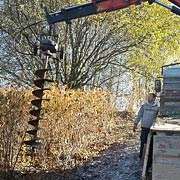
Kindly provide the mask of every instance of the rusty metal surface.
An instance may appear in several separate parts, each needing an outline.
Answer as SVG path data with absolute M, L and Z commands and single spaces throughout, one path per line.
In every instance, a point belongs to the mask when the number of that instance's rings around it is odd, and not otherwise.
M 53 80 L 46 78 L 46 75 L 49 69 L 47 68 L 49 59 L 51 58 L 52 53 L 55 53 L 56 51 L 55 47 L 52 41 L 48 39 L 44 39 L 44 40 L 41 39 L 40 43 L 41 44 L 36 46 L 36 50 L 35 54 L 37 55 L 39 51 L 39 55 L 41 58 L 43 63 L 42 64 L 43 67 L 35 71 L 35 76 L 39 79 L 34 80 L 34 83 L 37 88 L 40 88 L 33 91 L 32 92 L 36 99 L 32 100 L 31 103 L 34 107 L 34 109 L 29 111 L 29 113 L 35 118 L 31 118 L 28 122 L 28 124 L 32 126 L 30 129 L 25 132 L 31 136 L 32 137 L 28 140 L 24 141 L 25 144 L 31 146 L 32 148 L 32 156 L 34 156 L 34 152 L 35 148 L 38 148 L 43 147 L 43 143 L 38 141 L 42 141 L 43 139 L 39 137 L 38 136 L 38 131 L 43 129 L 39 127 L 39 121 L 42 120 L 42 114 L 41 112 L 43 108 L 42 105 L 43 105 L 43 101 L 49 101 L 49 99 L 45 98 L 43 98 L 44 94 L 44 91 L 50 90 L 50 89 L 45 87 L 46 83 L 50 82 L 54 82 Z M 33 126 L 33 130 L 32 128 Z

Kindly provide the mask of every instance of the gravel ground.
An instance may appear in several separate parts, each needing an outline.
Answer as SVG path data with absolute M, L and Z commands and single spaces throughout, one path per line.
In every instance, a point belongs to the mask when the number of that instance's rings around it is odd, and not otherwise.
M 141 179 L 142 167 L 141 163 L 140 163 L 138 155 L 139 155 L 139 144 L 138 137 L 135 137 L 135 138 L 130 141 L 132 141 L 132 145 L 127 145 L 113 144 L 107 149 L 101 152 L 99 156 L 97 157 L 92 158 L 90 161 L 75 169 L 63 172 L 64 173 L 56 174 L 46 174 L 42 180 L 48 179 L 48 180 L 52 179 L 53 180 L 139 180 Z
M 93 159 L 92 161 L 78 169 L 77 170 L 76 175 L 77 176 L 72 179 L 77 180 L 140 180 L 141 178 L 141 174 L 142 170 L 140 162 L 138 157 L 139 147 L 138 145 L 134 145 L 123 147 L 121 145 L 113 144 L 109 149 L 102 152 L 101 156 Z
M 78 167 L 72 171 L 66 172 L 60 177 L 57 177 L 57 180 L 139 180 L 141 179 L 142 167 L 141 163 L 140 163 L 138 155 L 139 155 L 139 144 L 138 137 L 137 137 L 133 139 L 132 140 L 133 145 L 128 145 L 112 144 L 109 148 L 105 150 L 100 153 L 99 157 L 95 157 L 91 160 L 85 164 L 84 164 L 80 167 Z

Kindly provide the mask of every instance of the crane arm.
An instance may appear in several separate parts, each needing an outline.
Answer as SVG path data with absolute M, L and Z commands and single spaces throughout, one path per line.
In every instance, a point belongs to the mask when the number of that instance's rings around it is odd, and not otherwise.
M 141 0 L 91 0 L 93 1 L 88 3 L 77 5 L 75 5 L 68 7 L 63 8 L 59 11 L 52 13 L 48 13 L 47 9 L 45 9 L 46 15 L 47 20 L 49 24 L 53 24 L 59 22 L 65 21 L 68 22 L 72 20 L 73 19 L 75 19 L 88 16 L 95 14 L 106 12 L 115 11 L 113 10 L 122 9 L 128 7 L 131 5 L 141 4 Z
M 45 8 L 46 17 L 49 24 L 53 24 L 59 22 L 66 21 L 67 23 L 71 21 L 73 19 L 75 19 L 88 16 L 95 14 L 106 12 L 114 11 L 120 9 L 126 8 L 132 5 L 137 5 L 142 3 L 143 2 L 147 1 L 150 3 L 148 4 L 156 3 L 168 9 L 174 13 L 178 15 L 180 15 L 180 0 L 168 0 L 177 6 L 173 6 L 167 5 L 158 0 L 91 0 L 93 1 L 83 4 L 75 5 L 68 7 L 63 8 L 59 11 L 53 13 L 49 13 Z
M 169 1 L 179 7 L 180 7 L 180 0 L 169 0 Z

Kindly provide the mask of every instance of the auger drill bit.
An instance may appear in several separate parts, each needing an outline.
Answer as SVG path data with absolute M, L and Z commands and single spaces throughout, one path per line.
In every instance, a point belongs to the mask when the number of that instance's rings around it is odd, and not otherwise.
M 39 127 L 39 121 L 43 119 L 42 117 L 42 113 L 41 112 L 43 108 L 42 107 L 42 102 L 45 101 L 49 101 L 49 99 L 45 98 L 43 98 L 44 94 L 44 91 L 47 91 L 51 89 L 45 87 L 45 83 L 49 82 L 53 82 L 53 80 L 46 78 L 46 75 L 49 69 L 47 68 L 49 59 L 50 58 L 52 57 L 52 53 L 56 53 L 56 51 L 55 46 L 51 40 L 47 39 L 42 40 L 41 38 L 40 44 L 38 43 L 34 44 L 37 46 L 34 49 L 37 51 L 33 54 L 35 54 L 39 51 L 40 56 L 43 62 L 43 66 L 42 68 L 35 71 L 35 75 L 37 78 L 34 82 L 35 86 L 39 88 L 34 90 L 33 89 L 32 94 L 37 98 L 33 100 L 32 99 L 31 104 L 36 108 L 28 112 L 34 117 L 28 121 L 28 125 L 29 123 L 33 128 L 33 129 L 26 131 L 30 136 L 32 136 L 31 140 L 30 140 L 23 142 L 27 145 L 31 146 L 34 153 L 35 148 L 38 148 L 43 146 L 43 143 L 39 142 L 43 138 L 38 137 L 38 131 L 43 129 Z

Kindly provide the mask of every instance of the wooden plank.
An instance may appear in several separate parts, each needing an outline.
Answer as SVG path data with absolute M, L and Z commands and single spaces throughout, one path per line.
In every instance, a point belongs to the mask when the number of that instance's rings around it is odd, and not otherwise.
M 172 80 L 167 80 L 163 81 L 163 84 L 172 84 L 172 83 L 176 84 L 180 84 L 180 80 L 176 79 L 170 79 Z M 179 77 L 179 79 L 180 79 L 180 78 Z
M 170 167 L 172 166 L 166 167 L 162 167 L 162 165 L 157 165 L 153 167 L 153 171 L 152 178 L 154 180 L 180 180 L 180 169 L 178 168 Z
M 163 79 L 163 83 L 170 83 L 168 82 L 180 83 L 180 77 L 166 77 Z
M 179 167 L 175 167 L 170 165 L 169 166 L 161 164 L 155 164 L 157 165 L 153 165 L 153 172 L 152 174 L 153 180 L 168 180 L 172 179 L 175 180 L 179 180 L 180 178 L 180 169 Z M 170 164 L 172 164 L 171 162 Z
M 180 168 L 175 166 L 170 166 L 172 165 L 167 166 L 167 162 L 165 165 L 161 163 L 162 164 L 157 164 L 153 165 L 153 174 L 161 174 L 162 177 L 164 174 L 175 174 L 173 173 L 178 174 L 179 178 L 180 176 Z M 171 164 L 173 163 L 168 163 Z
M 180 151 L 180 136 L 160 136 L 159 138 L 158 136 L 158 140 L 156 137 L 156 143 L 154 145 L 155 151 L 158 150 L 156 151 L 161 150 L 165 150 L 163 149 L 167 150 L 178 151 L 176 150 Z M 170 154 L 172 153 L 170 152 L 169 152 Z
M 162 100 L 161 102 L 160 100 L 160 105 L 164 107 L 167 107 L 168 109 L 168 105 L 170 107 L 174 106 L 172 107 L 178 107 L 179 104 L 180 106 L 180 101 L 179 100 L 175 101 L 170 101 L 172 100 L 166 101 L 167 100 Z M 180 107 L 179 110 L 180 112 Z
M 155 159 L 154 163 L 155 165 L 170 166 L 176 168 L 178 168 L 179 170 L 180 166 L 180 157 L 176 156 L 170 156 L 162 154 L 158 155 L 160 154 L 156 154 L 156 152 L 154 152 L 154 161 Z
M 160 114 L 162 115 L 163 114 L 169 116 L 173 116 L 180 117 L 180 111 L 176 110 L 178 109 L 171 110 L 173 109 L 168 109 L 168 110 L 164 108 L 165 109 L 160 109 Z
M 147 167 L 149 152 L 151 139 L 152 137 L 152 132 L 150 131 L 148 135 L 147 142 L 146 146 L 144 159 L 143 164 L 142 179 L 142 180 L 146 180 L 146 175 Z
M 180 119 L 178 119 L 172 118 L 174 119 L 170 118 L 165 118 L 164 120 L 167 122 L 165 123 L 172 124 L 180 125 Z M 161 119 L 160 120 L 161 122 Z
M 163 103 L 161 100 L 160 105 L 160 107 L 161 109 L 166 108 L 166 109 L 169 108 L 173 108 L 171 107 L 178 108 L 179 107 L 178 111 L 180 111 L 180 106 L 179 108 L 180 104 L 180 101 L 176 102 L 178 101 L 174 102 L 169 102 L 171 101 L 168 102 L 164 101 Z
M 155 152 L 158 157 L 168 156 L 170 158 L 174 158 L 172 157 L 179 158 L 180 156 L 180 150 L 178 149 L 179 150 L 170 149 L 162 150 L 160 149 L 156 149 Z
M 170 106 L 171 108 L 172 106 L 177 107 L 180 103 L 180 101 L 178 100 L 173 100 L 175 101 L 169 100 L 162 100 L 161 102 L 160 100 L 160 105 L 164 107 Z M 179 110 L 180 110 L 180 109 L 179 108 Z
M 167 84 L 163 84 L 163 90 L 180 90 L 180 83 L 176 84 L 178 83 L 170 83 L 172 84 L 169 83 Z
M 176 111 L 180 112 L 180 108 L 179 110 L 180 107 L 179 107 L 175 105 L 173 106 L 169 105 L 163 106 L 164 105 L 160 106 L 160 109 L 163 109 L 169 111 L 167 110 L 172 111 L 174 107 L 176 110 L 174 110 L 174 111 L 178 110 Z M 178 109 L 177 110 L 177 108 L 178 108 Z
M 179 96 L 180 94 L 180 90 L 177 90 L 173 91 L 166 91 L 161 93 L 160 96 L 160 97 L 164 97 L 167 96 L 165 97 L 170 96 Z
M 175 132 L 179 132 L 180 134 L 180 126 L 177 124 L 173 124 L 165 123 L 164 121 L 164 124 L 160 123 L 155 123 L 151 128 L 151 130 L 156 131 L 161 131 L 168 132 L 166 131 L 170 132 L 169 131 Z
M 175 94 L 171 95 L 173 94 L 166 94 L 168 93 L 164 94 L 166 95 L 160 96 L 161 100 L 165 99 L 174 98 L 180 98 L 180 94 L 173 95 Z M 179 93 L 180 93 L 180 92 L 179 91 Z
M 163 134 L 159 135 L 154 135 L 153 153 L 153 167 L 152 171 L 153 176 L 153 180 L 179 180 L 180 178 L 180 135 L 174 136 L 161 135 Z

